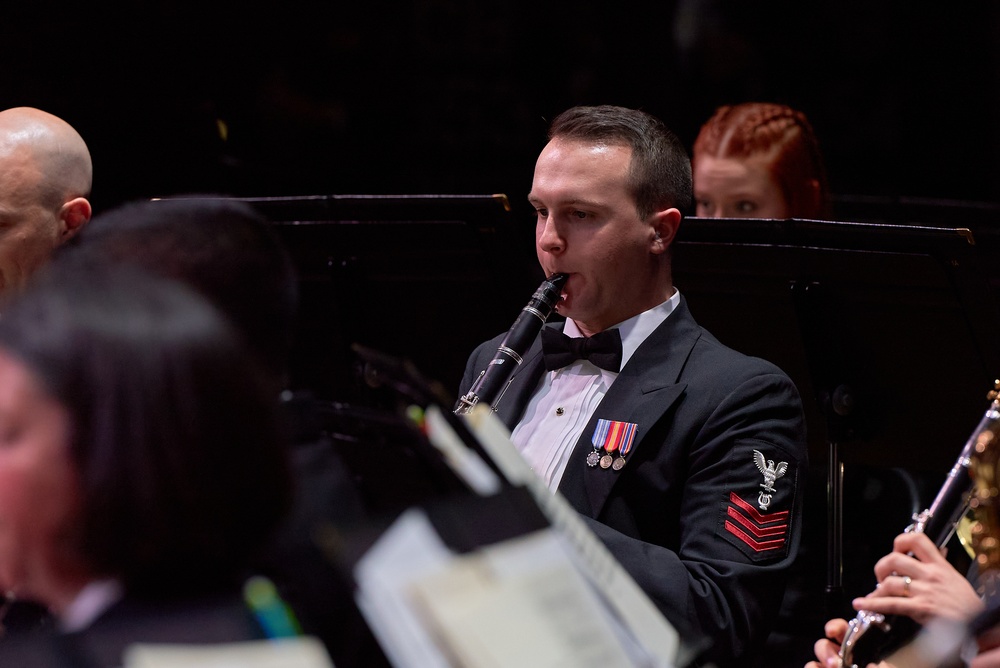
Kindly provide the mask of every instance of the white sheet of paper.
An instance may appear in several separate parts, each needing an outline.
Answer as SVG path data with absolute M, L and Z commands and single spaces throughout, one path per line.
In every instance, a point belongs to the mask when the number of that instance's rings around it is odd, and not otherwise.
M 573 547 L 569 551 L 576 565 L 607 603 L 619 621 L 646 652 L 652 665 L 668 667 L 675 665 L 680 651 L 680 636 L 616 559 L 586 525 L 578 514 L 560 494 L 552 492 L 541 478 L 534 473 L 510 440 L 510 433 L 496 415 L 487 408 L 477 406 L 467 417 L 470 427 L 485 450 L 511 483 L 524 485 L 549 521 Z
M 413 591 L 420 606 L 426 610 L 436 635 L 455 659 L 455 663 L 466 668 L 494 668 L 498 666 L 531 666 L 535 668 L 614 668 L 634 665 L 608 627 L 608 619 L 599 602 L 573 566 L 554 532 L 544 530 L 457 558 L 447 571 L 414 582 Z
M 562 537 L 550 528 L 459 556 L 448 550 L 421 509 L 411 509 L 402 514 L 365 555 L 355 568 L 358 604 L 389 660 L 398 668 L 444 668 L 450 666 L 485 668 L 536 666 L 541 668 L 580 667 L 611 668 L 644 664 L 631 659 L 610 627 L 615 626 L 602 604 L 573 565 Z
M 410 586 L 418 579 L 445 571 L 453 555 L 443 543 L 423 511 L 414 508 L 405 511 L 365 554 L 355 567 L 354 576 L 357 586 L 356 599 L 358 606 L 390 662 L 397 668 L 446 668 L 451 663 L 427 633 L 425 622 L 416 611 L 409 596 Z
M 275 640 L 268 640 L 206 645 L 184 645 L 136 644 L 127 649 L 124 658 L 124 668 L 333 668 L 333 664 L 321 642 L 310 636 Z

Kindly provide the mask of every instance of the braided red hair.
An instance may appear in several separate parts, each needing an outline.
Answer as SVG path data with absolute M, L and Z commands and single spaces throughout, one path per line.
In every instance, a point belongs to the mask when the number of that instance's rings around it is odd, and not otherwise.
M 769 103 L 744 103 L 736 105 L 720 107 L 702 127 L 693 147 L 693 161 L 696 165 L 700 156 L 737 159 L 760 155 L 768 157 L 770 173 L 785 197 L 790 217 L 801 218 L 823 218 L 829 216 L 829 196 L 824 164 L 817 140 L 811 125 L 803 113 L 784 105 Z

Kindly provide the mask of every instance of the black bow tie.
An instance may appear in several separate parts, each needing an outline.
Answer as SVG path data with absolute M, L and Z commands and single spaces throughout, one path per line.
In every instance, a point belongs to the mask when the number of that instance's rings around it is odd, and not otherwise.
M 548 327 L 542 329 L 541 336 L 545 367 L 549 372 L 569 365 L 579 359 L 584 359 L 605 370 L 619 372 L 622 359 L 622 345 L 620 333 L 617 328 L 603 331 L 589 337 L 572 338 L 553 328 Z

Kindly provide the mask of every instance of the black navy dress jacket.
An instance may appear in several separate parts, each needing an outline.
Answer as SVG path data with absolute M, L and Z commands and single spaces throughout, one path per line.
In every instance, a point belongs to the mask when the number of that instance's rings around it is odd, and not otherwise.
M 801 509 L 807 459 L 804 422 L 799 394 L 789 377 L 771 363 L 733 351 L 696 324 L 683 297 L 675 310 L 640 346 L 621 370 L 578 440 L 558 488 L 689 644 L 710 643 L 708 658 L 719 665 L 731 665 L 755 658 L 777 616 L 789 570 L 799 547 L 802 519 Z M 518 423 L 544 371 L 540 337 L 534 341 L 497 406 L 498 417 L 511 429 Z M 633 447 L 621 471 L 588 466 L 587 455 L 595 450 L 590 440 L 600 419 L 638 424 Z M 495 354 L 502 336 L 479 346 L 468 361 L 461 389 L 463 396 Z M 545 326 L 562 328 L 562 322 Z

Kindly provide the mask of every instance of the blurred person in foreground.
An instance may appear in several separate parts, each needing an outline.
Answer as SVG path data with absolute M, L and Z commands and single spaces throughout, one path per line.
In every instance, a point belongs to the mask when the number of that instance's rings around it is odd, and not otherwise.
M 130 202 L 98 215 L 81 234 L 58 250 L 52 262 L 56 266 L 71 266 L 97 270 L 102 267 L 126 266 L 180 281 L 203 296 L 227 317 L 263 369 L 269 397 L 279 408 L 290 451 L 294 484 L 293 509 L 253 566 L 272 579 L 285 602 L 292 608 L 304 632 L 321 638 L 338 666 L 374 665 L 380 658 L 354 608 L 350 591 L 316 542 L 316 532 L 324 526 L 359 523 L 366 516 L 363 504 L 336 447 L 325 434 L 320 405 L 306 391 L 288 392 L 288 356 L 293 342 L 298 302 L 298 278 L 291 258 L 268 221 L 250 205 L 232 199 L 203 197 Z
M 263 373 L 251 360 L 238 335 L 215 308 L 176 282 L 113 267 L 96 270 L 51 266 L 17 297 L 5 303 L 0 328 L 0 584 L 18 598 L 43 604 L 52 615 L 52 625 L 34 635 L 10 636 L 0 643 L 0 663 L 18 666 L 18 657 L 31 657 L 32 665 L 121 666 L 125 649 L 136 642 L 213 643 L 263 638 L 266 630 L 243 601 L 242 588 L 248 565 L 268 540 L 290 503 L 289 469 L 275 405 Z

